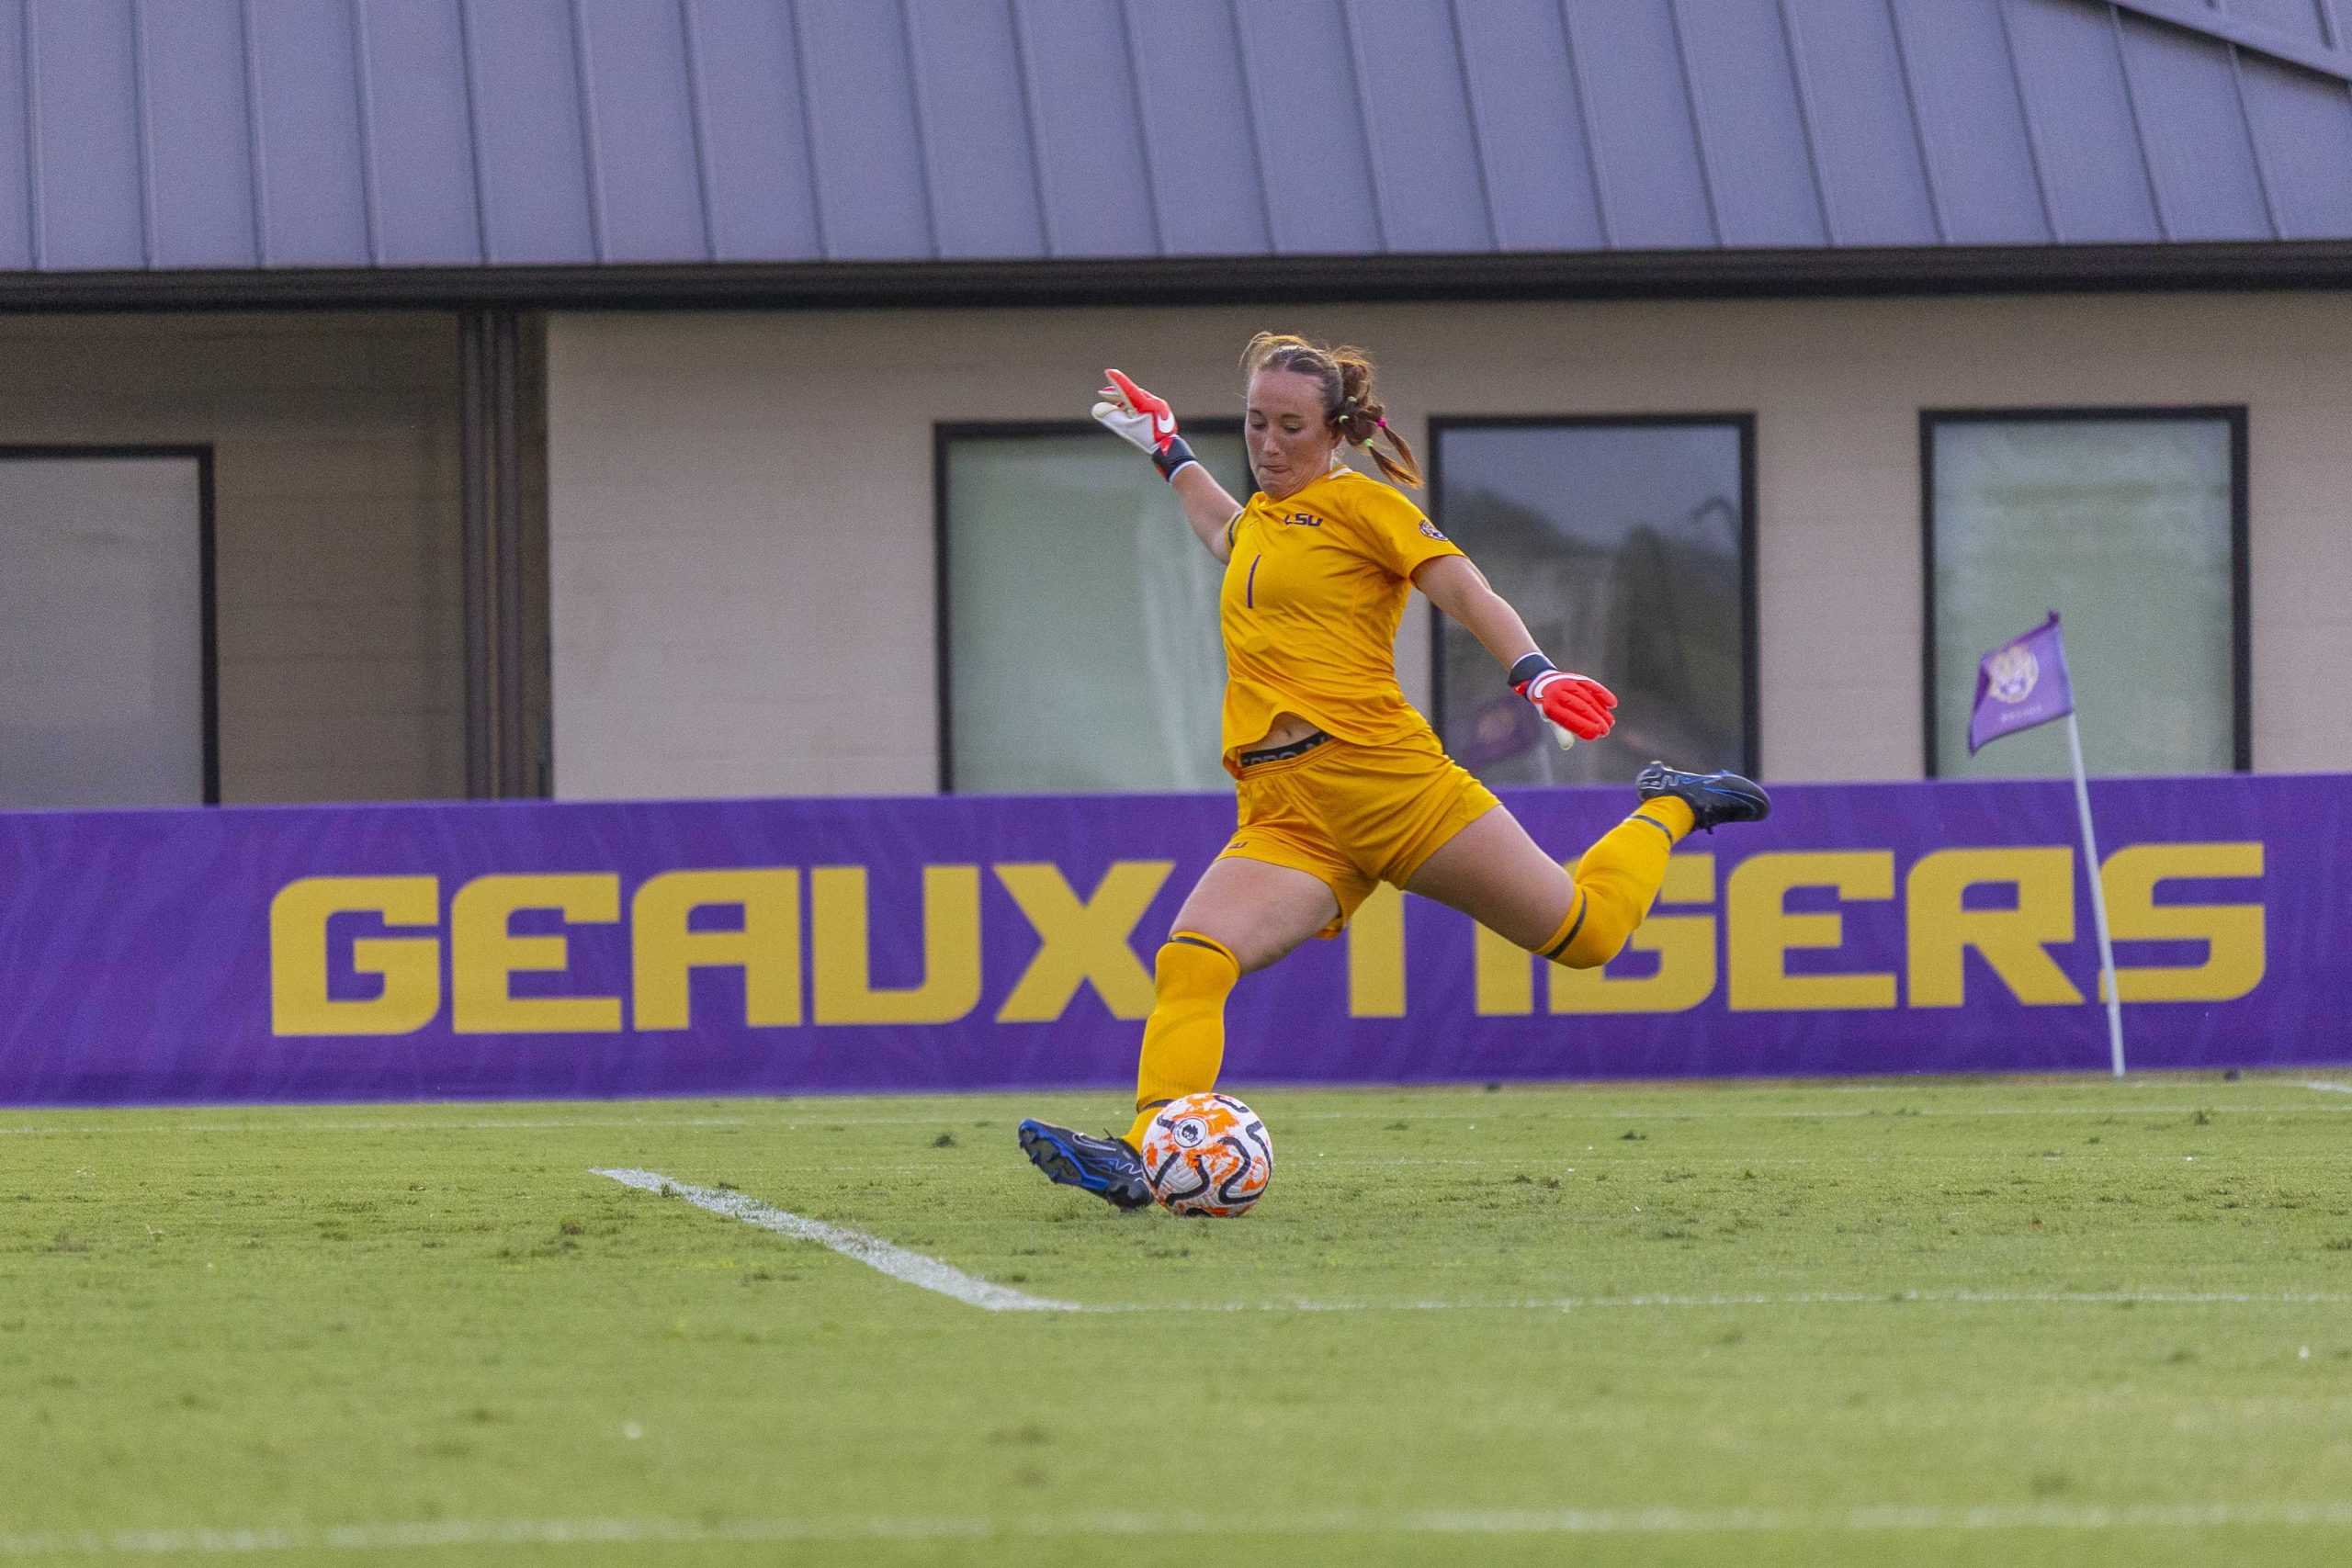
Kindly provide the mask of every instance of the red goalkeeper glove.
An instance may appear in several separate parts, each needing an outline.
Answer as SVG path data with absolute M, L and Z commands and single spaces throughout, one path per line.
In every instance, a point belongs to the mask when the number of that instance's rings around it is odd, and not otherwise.
M 1111 384 L 1102 389 L 1091 412 L 1097 421 L 1151 457 L 1163 477 L 1172 481 L 1177 470 L 1198 460 L 1177 432 L 1177 423 L 1168 402 L 1138 386 L 1114 367 L 1105 373 Z
M 1528 653 L 1511 668 L 1510 683 L 1548 720 L 1565 733 L 1559 738 L 1564 748 L 1577 739 L 1592 740 L 1606 737 L 1613 727 L 1617 699 L 1606 686 L 1588 677 L 1558 671 L 1542 653 Z

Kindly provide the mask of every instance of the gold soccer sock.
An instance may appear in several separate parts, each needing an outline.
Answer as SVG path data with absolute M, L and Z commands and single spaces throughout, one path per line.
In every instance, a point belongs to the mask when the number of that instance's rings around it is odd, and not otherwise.
M 1137 1150 L 1153 1114 L 1170 1100 L 1214 1088 L 1220 1069 L 1225 1040 L 1223 1007 L 1240 973 L 1238 959 L 1225 945 L 1197 932 L 1178 931 L 1159 950 L 1156 964 L 1156 1003 L 1145 1026 L 1137 1077 L 1136 1116 L 1125 1141 Z
M 1672 847 L 1691 830 L 1694 822 L 1690 806 L 1676 797 L 1663 796 L 1647 801 L 1590 848 L 1575 867 L 1570 908 L 1560 927 L 1540 950 L 1546 958 L 1573 968 L 1597 968 L 1614 957 L 1648 913 L 1662 883 Z

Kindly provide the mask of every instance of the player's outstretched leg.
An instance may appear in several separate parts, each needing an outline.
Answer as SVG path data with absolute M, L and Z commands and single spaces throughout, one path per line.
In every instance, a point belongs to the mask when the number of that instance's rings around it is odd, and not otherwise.
M 1570 908 L 1560 928 L 1540 951 L 1545 958 L 1573 968 L 1597 968 L 1614 957 L 1648 913 L 1663 881 L 1668 859 L 1675 844 L 1699 827 L 1712 830 L 1723 823 L 1762 820 L 1770 812 L 1770 796 L 1754 782 L 1729 773 L 1694 773 L 1672 769 L 1655 761 L 1637 774 L 1636 787 L 1643 803 L 1635 812 L 1592 846 L 1576 866 Z

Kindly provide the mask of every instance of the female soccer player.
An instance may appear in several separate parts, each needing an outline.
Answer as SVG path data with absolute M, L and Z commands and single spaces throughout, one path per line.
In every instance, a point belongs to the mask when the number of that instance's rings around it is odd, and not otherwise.
M 1169 405 L 1113 368 L 1094 417 L 1152 457 L 1204 547 L 1227 565 L 1219 607 L 1228 672 L 1222 714 L 1223 765 L 1238 780 L 1238 829 L 1191 891 L 1156 959 L 1156 1003 L 1144 1030 L 1134 1124 L 1125 1137 L 1093 1137 L 1030 1119 L 1018 1131 L 1022 1149 L 1050 1178 L 1132 1210 L 1152 1201 L 1137 1151 L 1153 1112 L 1171 1100 L 1214 1088 L 1224 1055 L 1224 1001 L 1241 976 L 1270 965 L 1311 936 L 1333 937 L 1381 881 L 1454 908 L 1548 960 L 1581 969 L 1604 965 L 1645 918 L 1661 885 L 1671 847 L 1696 828 L 1765 818 L 1770 801 L 1762 788 L 1737 774 L 1681 773 L 1653 761 L 1636 779 L 1642 804 L 1565 874 L 1486 786 L 1447 757 L 1430 726 L 1405 699 L 1395 675 L 1393 644 L 1411 586 L 1472 633 L 1546 721 L 1586 741 L 1610 734 L 1616 699 L 1600 682 L 1555 669 L 1513 609 L 1458 548 L 1400 491 L 1348 466 L 1344 447 L 1363 446 L 1388 479 L 1417 488 L 1421 480 L 1409 446 L 1389 427 L 1363 351 L 1261 333 L 1245 349 L 1247 445 L 1260 491 L 1242 505 L 1191 454 Z

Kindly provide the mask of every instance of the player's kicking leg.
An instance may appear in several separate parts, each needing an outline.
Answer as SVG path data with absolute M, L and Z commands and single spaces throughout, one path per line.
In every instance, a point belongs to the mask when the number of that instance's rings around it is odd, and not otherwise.
M 1408 879 L 1407 889 L 1460 909 L 1523 947 L 1567 967 L 1597 968 L 1614 956 L 1648 913 L 1662 883 L 1671 849 L 1692 830 L 1763 818 L 1770 813 L 1770 796 L 1754 782 L 1728 773 L 1690 773 L 1654 762 L 1637 777 L 1638 808 L 1588 850 L 1567 878 L 1505 808 L 1491 809 L 1442 845 Z

